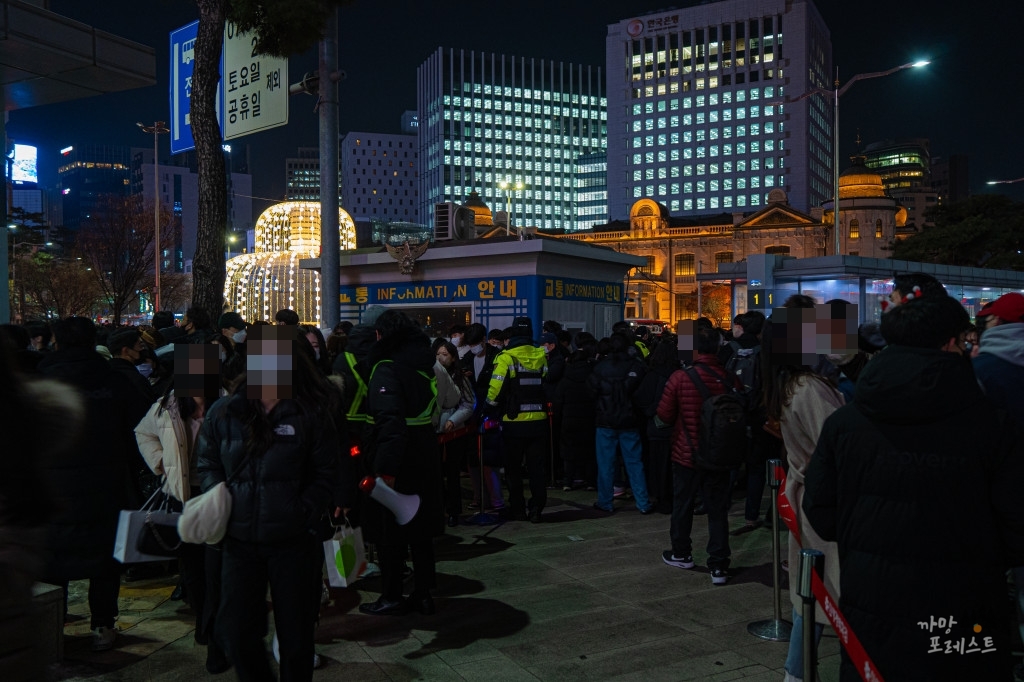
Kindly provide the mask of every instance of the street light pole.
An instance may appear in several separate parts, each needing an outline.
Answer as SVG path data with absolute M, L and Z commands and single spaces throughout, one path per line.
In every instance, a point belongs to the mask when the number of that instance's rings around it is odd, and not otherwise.
M 833 216 L 834 238 L 834 254 L 839 256 L 841 249 L 840 241 L 839 172 L 840 157 L 839 148 L 839 99 L 857 81 L 888 76 L 909 68 L 917 68 L 929 65 L 929 61 L 921 60 L 900 65 L 883 71 L 858 74 L 849 79 L 843 87 L 839 87 L 838 67 L 832 90 L 828 90 L 824 88 L 815 88 L 797 97 L 786 101 L 796 102 L 816 94 L 832 98 L 834 111 L 833 126 L 833 154 L 834 158 L 833 181 Z
M 153 135 L 154 167 L 154 236 L 155 266 L 154 289 L 154 312 L 158 312 L 160 308 L 160 275 L 162 263 L 162 251 L 160 233 L 160 219 L 159 175 L 158 152 L 158 143 L 159 135 L 170 132 L 164 121 L 156 121 L 151 127 L 137 121 L 137 125 L 143 132 Z
M 524 187 L 522 182 L 513 183 L 509 181 L 501 181 L 498 186 L 505 191 L 506 197 L 506 236 L 510 235 L 512 220 L 512 212 L 511 191 L 521 191 Z M 522 238 L 522 232 L 519 237 Z

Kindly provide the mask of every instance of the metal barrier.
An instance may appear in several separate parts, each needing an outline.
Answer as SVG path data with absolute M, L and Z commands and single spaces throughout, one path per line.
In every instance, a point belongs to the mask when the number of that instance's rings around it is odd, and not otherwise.
M 772 491 L 771 500 L 772 517 L 773 525 L 772 529 L 773 599 L 774 616 L 772 619 L 753 622 L 748 625 L 748 632 L 757 637 L 771 641 L 789 642 L 793 625 L 781 618 L 780 550 L 780 544 L 778 531 L 780 520 L 778 508 L 776 502 L 782 481 L 778 474 L 781 467 L 781 461 L 777 459 L 771 459 L 766 463 L 767 470 L 766 475 L 769 486 Z
M 824 555 L 821 551 L 813 549 L 800 549 L 800 559 L 798 593 L 801 600 L 803 667 L 803 680 L 816 680 L 817 654 L 815 643 L 815 599 L 812 589 L 812 577 L 814 572 L 821 574 L 824 566 Z

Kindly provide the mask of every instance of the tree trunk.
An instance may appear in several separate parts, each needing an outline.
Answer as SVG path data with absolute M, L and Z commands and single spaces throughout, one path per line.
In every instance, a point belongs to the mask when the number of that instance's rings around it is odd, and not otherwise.
M 221 147 L 222 139 L 215 108 L 226 13 L 226 0 L 196 0 L 200 15 L 196 42 L 191 103 L 191 124 L 198 162 L 199 188 L 198 227 L 196 247 L 192 265 L 193 287 L 192 305 L 205 309 L 214 321 L 223 311 L 223 294 L 225 275 L 223 246 L 227 221 L 227 191 L 224 154 Z

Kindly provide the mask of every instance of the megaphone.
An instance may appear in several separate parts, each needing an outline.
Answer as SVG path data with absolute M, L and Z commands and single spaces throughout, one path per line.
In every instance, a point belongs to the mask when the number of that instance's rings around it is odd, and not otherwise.
M 386 507 L 395 515 L 396 521 L 399 525 L 406 525 L 416 514 L 420 505 L 420 497 L 416 495 L 401 494 L 393 490 L 381 477 L 366 477 L 358 484 L 361 490 L 379 503 Z

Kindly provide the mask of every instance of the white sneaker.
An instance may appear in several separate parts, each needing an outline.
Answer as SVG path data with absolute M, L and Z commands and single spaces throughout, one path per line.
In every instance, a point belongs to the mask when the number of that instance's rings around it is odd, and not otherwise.
M 99 627 L 92 630 L 92 639 L 91 650 L 96 652 L 109 650 L 113 648 L 117 633 L 114 628 L 103 627 Z
M 275 661 L 280 665 L 279 639 L 276 632 L 275 632 L 272 644 L 272 650 Z M 318 670 L 322 665 L 322 661 L 319 654 L 314 653 L 313 660 L 313 668 Z
M 365 578 L 372 577 L 380 574 L 380 569 L 377 563 L 373 562 L 367 562 L 366 567 L 360 577 Z

